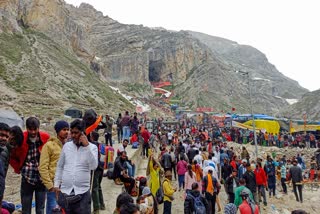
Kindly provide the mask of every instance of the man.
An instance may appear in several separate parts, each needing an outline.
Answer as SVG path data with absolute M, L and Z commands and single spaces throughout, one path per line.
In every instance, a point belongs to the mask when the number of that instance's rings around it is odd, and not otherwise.
M 244 190 L 249 193 L 249 196 L 252 201 L 254 201 L 254 198 L 252 192 L 245 186 L 246 184 L 244 179 L 243 178 L 239 180 L 239 184 L 240 186 L 235 189 L 235 198 L 234 203 L 238 208 L 242 203 L 242 199 L 241 195 L 240 195 L 243 190 Z
M 4 165 L 2 159 L 0 159 L 0 213 L 2 213 L 2 200 L 4 195 L 5 187 L 5 178 Z
M 289 169 L 289 173 L 292 181 L 293 186 L 293 190 L 296 198 L 296 201 L 303 203 L 302 192 L 302 183 L 301 183 L 303 179 L 302 176 L 302 170 L 301 168 L 297 166 L 297 159 L 293 160 L 293 166 Z M 299 192 L 299 198 L 297 192 L 297 191 L 297 187 Z
M 123 130 L 121 124 L 122 116 L 120 112 L 116 121 L 117 129 L 118 144 L 119 143 L 121 143 L 123 136 Z
M 234 203 L 235 197 L 235 191 L 239 184 L 239 179 L 237 177 L 237 170 L 235 169 L 233 169 L 232 173 L 226 180 L 227 193 L 229 197 L 229 203 Z
M 120 157 L 117 158 L 115 162 L 113 174 L 114 180 L 120 179 L 120 181 L 124 183 L 129 184 L 127 188 L 127 191 L 130 195 L 132 192 L 135 184 L 135 180 L 132 177 L 128 175 L 127 168 L 127 163 L 126 163 L 128 159 L 127 157 L 127 153 L 124 151 L 120 153 Z
M 125 139 L 129 140 L 130 136 L 130 119 L 131 119 L 129 115 L 129 112 L 127 111 L 126 110 L 125 115 L 122 119 L 120 124 L 121 124 L 122 129 L 123 127 L 123 139 Z
M 98 166 L 94 172 L 93 176 L 92 191 L 92 195 L 93 207 L 94 211 L 93 214 L 99 214 L 99 210 L 106 210 L 105 206 L 103 196 L 101 185 L 102 180 L 103 176 L 104 166 L 104 161 L 103 157 L 101 157 L 100 151 L 101 143 L 98 142 L 99 137 L 99 133 L 95 132 L 91 132 L 90 135 L 90 140 L 93 144 L 97 146 L 98 150 Z
M 55 131 L 56 131 L 57 137 L 53 137 L 49 139 L 47 143 L 43 146 L 40 158 L 39 172 L 41 177 L 42 182 L 45 186 L 47 191 L 47 198 L 46 213 L 51 214 L 53 208 L 55 208 L 57 204 L 56 200 L 56 196 L 54 190 L 54 179 L 56 170 L 56 166 L 59 159 L 62 148 L 66 141 L 68 137 L 69 131 L 69 124 L 65 121 L 62 120 L 57 122 L 54 127 Z
M 245 180 L 246 186 L 251 192 L 253 194 L 256 204 L 260 203 L 259 202 L 257 194 L 257 190 L 256 179 L 255 175 L 250 164 L 249 163 L 245 166 L 247 167 L 247 171 L 244 173 L 243 178 Z
M 191 187 L 192 189 L 186 196 L 186 198 L 184 202 L 184 214 L 190 214 L 197 213 L 196 210 L 197 208 L 200 213 L 201 210 L 201 213 L 205 213 L 209 214 L 209 206 L 207 201 L 200 193 L 198 189 L 199 189 L 199 187 L 198 183 L 194 182 Z
M 91 214 L 90 182 L 91 170 L 96 170 L 98 163 L 98 149 L 94 144 L 90 143 L 84 133 L 84 125 L 82 121 L 77 119 L 70 124 L 72 141 L 68 142 L 63 146 L 57 166 L 54 183 L 55 190 L 58 195 L 58 204 L 65 210 L 66 214 Z
M 161 163 L 162 167 L 163 167 L 165 172 L 168 171 L 170 171 L 171 173 L 172 167 L 172 161 L 171 156 L 167 150 L 165 148 L 165 153 L 162 155 L 160 163 Z
M 3 123 L 0 123 L 0 158 L 2 161 L 4 175 L 6 176 L 8 168 L 10 157 L 9 142 L 9 136 L 10 128 L 7 124 Z
M 209 206 L 210 213 L 213 214 L 215 213 L 215 208 L 216 198 L 219 193 L 220 187 L 216 178 L 212 176 L 213 171 L 211 170 L 209 170 L 207 176 L 204 177 L 203 181 L 204 183 L 205 197 L 208 202 Z
M 137 117 L 137 113 L 135 112 L 133 117 L 130 121 L 130 132 L 132 133 L 136 133 L 139 129 L 139 119 Z
M 250 213 L 255 214 L 259 214 L 259 210 L 258 206 L 251 202 L 249 198 L 250 197 L 250 193 L 246 190 L 248 189 L 244 189 L 240 194 L 240 195 L 242 199 L 242 204 L 239 206 L 240 214 L 246 214 Z
M 122 143 L 119 147 L 117 151 L 117 156 L 119 157 L 121 154 L 121 152 L 125 151 L 129 142 L 127 139 L 124 139 Z
M 141 132 L 141 136 L 143 139 L 143 156 L 147 158 L 148 158 L 148 154 L 149 144 L 150 134 L 147 129 L 145 129 Z
M 287 172 L 285 164 L 282 162 L 281 161 L 280 168 L 281 166 L 280 170 L 281 178 L 281 183 L 283 190 L 284 194 L 287 194 L 287 186 L 286 184 Z
M 21 182 L 21 195 L 22 213 L 31 213 L 32 205 L 33 194 L 35 191 L 36 214 L 40 214 L 44 213 L 46 189 L 41 180 L 38 165 L 39 167 L 40 155 L 43 147 L 48 140 L 50 136 L 46 132 L 39 131 L 40 122 L 36 117 L 31 117 L 26 120 L 26 125 L 27 131 L 23 132 L 24 138 L 21 146 L 13 149 L 10 157 L 10 165 L 14 168 L 15 173 L 21 173 L 22 177 Z
M 177 190 L 177 188 L 173 188 L 171 184 L 172 178 L 172 172 L 170 171 L 166 171 L 165 174 L 165 178 L 163 182 L 163 187 L 164 199 L 164 203 L 163 214 L 171 214 L 172 203 L 173 199 L 173 195 Z
M 113 122 L 114 122 L 112 118 L 109 117 L 109 115 L 106 115 L 106 121 L 104 125 L 105 131 L 104 129 L 105 139 L 105 143 L 107 146 L 109 141 L 111 148 L 112 146 L 112 130 Z
M 262 195 L 263 199 L 264 206 L 267 206 L 267 202 L 266 197 L 265 187 L 267 187 L 267 177 L 265 172 L 263 168 L 262 167 L 261 162 L 257 162 L 257 166 L 254 172 L 256 179 L 256 184 L 258 189 L 259 197 L 259 202 Z
M 240 166 L 239 167 L 238 174 L 238 178 L 239 180 L 242 179 L 244 174 L 245 174 L 246 170 L 247 163 L 247 159 L 243 159 Z

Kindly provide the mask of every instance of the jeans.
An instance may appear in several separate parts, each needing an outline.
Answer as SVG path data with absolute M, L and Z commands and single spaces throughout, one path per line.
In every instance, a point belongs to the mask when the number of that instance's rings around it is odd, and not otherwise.
M 168 201 L 164 201 L 164 205 L 163 214 L 171 214 L 172 202 Z
M 111 148 L 112 146 L 112 134 L 110 133 L 105 133 L 105 144 L 108 145 L 108 140 L 110 143 Z
M 105 207 L 102 190 L 101 186 L 101 182 L 103 177 L 103 170 L 101 169 L 96 169 L 94 172 L 93 182 L 92 187 L 92 195 L 93 207 L 94 211 L 99 210 Z
M 32 205 L 33 193 L 35 192 L 36 212 L 36 214 L 44 214 L 45 202 L 46 193 L 46 189 L 40 180 L 36 185 L 33 185 L 27 182 L 27 180 L 23 177 L 22 176 L 20 194 L 21 194 L 22 212 L 24 214 L 28 214 L 32 213 Z
M 123 126 L 123 139 L 125 139 L 129 140 L 130 136 L 130 130 L 129 126 Z
M 172 164 L 172 172 L 173 170 L 175 181 L 177 178 L 177 173 L 176 168 L 176 164 Z
M 178 175 L 178 176 L 179 190 L 182 186 L 184 190 L 185 184 L 185 180 L 184 182 L 185 178 L 185 175 Z
M 287 191 L 287 187 L 285 181 L 286 183 L 286 178 L 281 178 L 281 183 L 283 190 L 283 191 L 286 195 Z
M 59 193 L 58 204 L 64 209 L 66 214 L 91 214 L 91 201 L 90 190 L 88 190 L 88 191 L 82 194 L 80 200 L 76 202 L 71 204 L 66 203 L 65 199 L 62 193 L 61 192 Z
M 302 203 L 303 202 L 302 193 L 302 186 L 301 184 L 299 185 L 296 184 L 296 182 L 293 182 L 293 190 L 296 198 L 296 202 L 297 200 L 299 203 L 299 199 L 300 198 L 300 202 Z M 298 188 L 299 193 L 299 198 L 298 198 L 297 190 L 297 186 Z
M 209 207 L 209 213 L 211 214 L 215 214 L 215 210 L 216 198 L 216 194 L 215 192 L 212 196 L 210 193 L 206 192 L 205 193 L 205 197 L 208 203 Z
M 266 196 L 265 187 L 262 185 L 258 185 L 259 201 L 261 196 L 263 197 L 263 203 L 266 204 L 267 204 Z
M 56 207 L 57 203 L 56 198 L 56 193 L 54 192 L 49 192 L 48 190 L 47 195 L 46 211 L 46 214 L 50 214 L 52 213 L 52 209 Z
M 117 131 L 118 143 L 121 143 L 123 136 L 123 130 L 120 126 L 119 128 L 118 126 Z
M 128 170 L 128 174 L 130 177 L 134 177 L 135 175 L 135 165 L 134 164 L 132 165 L 128 162 L 126 162 L 126 165 Z
M 148 143 L 144 143 L 143 146 L 143 156 L 144 156 L 148 157 L 148 153 L 149 145 Z
M 229 197 L 229 203 L 234 203 L 235 198 L 235 194 L 233 193 L 228 193 Z

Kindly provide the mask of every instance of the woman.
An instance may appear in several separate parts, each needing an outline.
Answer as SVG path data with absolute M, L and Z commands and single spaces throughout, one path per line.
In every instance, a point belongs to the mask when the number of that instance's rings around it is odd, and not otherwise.
M 187 167 L 187 172 L 185 174 L 185 186 L 186 196 L 192 189 L 192 185 L 193 183 L 197 183 L 196 180 L 196 175 L 192 170 L 192 166 L 189 164 Z
M 150 155 L 149 158 L 149 167 L 148 165 L 150 172 L 150 177 L 149 186 L 153 195 L 156 195 L 157 190 L 160 188 L 160 176 L 159 171 L 160 173 L 160 168 L 157 162 L 153 160 L 153 155 Z
M 187 170 L 187 165 L 188 165 L 186 161 L 182 158 L 184 157 L 180 157 L 180 161 L 177 164 L 177 171 L 178 177 L 179 189 L 180 192 L 181 188 L 181 187 L 185 188 L 185 174 Z
M 196 175 L 196 181 L 200 187 L 203 185 L 201 185 L 203 174 L 203 172 L 200 166 L 195 159 L 192 165 L 192 170 Z

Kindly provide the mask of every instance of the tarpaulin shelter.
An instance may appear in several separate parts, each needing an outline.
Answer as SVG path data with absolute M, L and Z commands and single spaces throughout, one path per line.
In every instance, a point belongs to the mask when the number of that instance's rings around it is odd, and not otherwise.
M 24 123 L 22 119 L 15 111 L 7 109 L 2 109 L 1 107 L 0 112 L 0 122 L 5 123 L 11 127 L 14 126 L 18 126 L 22 128 Z
M 265 132 L 276 134 L 278 134 L 280 130 L 280 125 L 278 121 L 266 120 L 255 120 L 255 124 L 256 128 L 263 130 L 263 129 L 267 131 Z M 244 125 L 252 126 L 253 122 L 252 120 L 245 122 Z

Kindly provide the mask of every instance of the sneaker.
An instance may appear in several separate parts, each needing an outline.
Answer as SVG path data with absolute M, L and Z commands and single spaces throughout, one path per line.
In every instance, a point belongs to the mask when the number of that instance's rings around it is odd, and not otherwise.
M 267 202 L 262 203 L 265 205 L 263 206 L 267 206 Z
M 100 205 L 100 210 L 106 210 L 106 209 L 105 205 L 101 206 Z

